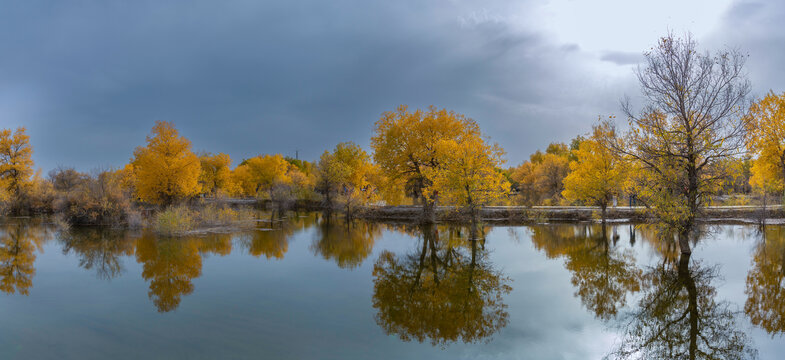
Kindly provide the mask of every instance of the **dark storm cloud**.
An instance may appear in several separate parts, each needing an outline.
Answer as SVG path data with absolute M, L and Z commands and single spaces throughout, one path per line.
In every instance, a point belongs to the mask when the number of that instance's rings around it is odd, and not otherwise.
M 282 153 L 312 159 L 341 141 L 351 140 L 367 147 L 374 123 L 382 112 L 403 104 L 421 108 L 432 104 L 461 112 L 477 120 L 485 132 L 507 149 L 512 164 L 553 140 L 565 141 L 576 134 L 587 131 L 597 115 L 616 112 L 618 98 L 626 91 L 614 81 L 598 77 L 581 65 L 593 59 L 580 51 L 579 45 L 552 43 L 541 34 L 513 28 L 503 16 L 507 10 L 505 2 L 486 2 L 484 11 L 474 11 L 471 2 L 447 1 L 428 2 L 310 1 L 267 3 L 252 1 L 148 1 L 54 2 L 2 2 L 0 25 L 0 127 L 28 126 L 37 164 L 46 170 L 58 165 L 74 165 L 83 170 L 106 165 L 118 166 L 128 161 L 135 146 L 142 144 L 155 119 L 173 121 L 198 150 L 228 153 L 236 160 L 262 153 Z

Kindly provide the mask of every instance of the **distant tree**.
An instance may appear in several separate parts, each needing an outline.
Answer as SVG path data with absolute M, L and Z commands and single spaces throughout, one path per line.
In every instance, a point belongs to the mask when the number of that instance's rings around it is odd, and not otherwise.
M 609 122 L 602 122 L 594 127 L 592 136 L 588 139 L 581 142 L 578 148 L 574 153 L 577 160 L 570 163 L 571 172 L 564 179 L 564 185 L 565 189 L 562 194 L 569 201 L 579 201 L 600 207 L 602 212 L 602 221 L 605 222 L 606 216 L 606 209 L 614 197 L 620 195 L 626 180 L 626 167 L 623 159 L 610 149 L 603 145 L 603 138 L 614 136 L 614 130 Z
M 201 166 L 201 172 L 199 180 L 202 188 L 200 192 L 215 196 L 219 190 L 225 190 L 231 187 L 231 169 L 230 171 L 231 158 L 226 154 L 221 153 L 213 155 L 209 153 L 200 154 L 199 158 Z
M 70 167 L 64 167 L 60 166 L 48 172 L 49 181 L 52 183 L 54 189 L 58 191 L 69 191 L 86 181 L 88 175 L 81 173 Z
M 288 184 L 292 181 L 287 174 L 289 169 L 289 164 L 281 154 L 275 155 L 267 155 L 254 157 L 246 161 L 250 175 L 251 180 L 256 186 L 256 192 L 265 192 L 269 194 L 274 190 L 274 186 Z
M 0 183 L 5 191 L 11 196 L 16 196 L 24 185 L 29 182 L 33 172 L 32 148 L 29 142 L 29 137 L 26 133 L 26 128 L 20 126 L 13 134 L 10 129 L 4 129 L 0 130 Z
M 249 166 L 245 163 L 237 166 L 236 168 L 231 171 L 230 177 L 231 181 L 230 193 L 235 196 L 256 196 L 256 185 L 252 178 Z
M 751 106 L 746 128 L 747 132 L 747 144 L 750 150 L 756 156 L 751 171 L 752 175 L 750 182 L 753 187 L 769 192 L 775 192 L 782 193 L 785 189 L 785 93 L 777 95 L 770 91 L 768 95 Z
M 328 208 L 333 206 L 333 203 L 338 197 L 343 204 L 347 215 L 351 216 L 357 206 L 369 203 L 376 199 L 377 195 L 372 181 L 375 174 L 379 172 L 379 168 L 371 162 L 370 157 L 363 149 L 353 142 L 346 142 L 338 144 L 332 152 L 325 151 L 321 157 L 318 166 L 318 189 L 325 197 Z
M 569 165 L 572 157 L 570 149 L 564 143 L 551 143 L 544 153 L 538 150 L 530 156 L 530 160 L 510 170 L 510 178 L 516 183 L 519 201 L 526 205 L 535 205 L 542 204 L 551 205 L 558 204 L 563 188 L 563 180 L 570 170 Z
M 201 168 L 199 159 L 191 150 L 191 144 L 189 140 L 179 135 L 173 124 L 169 122 L 157 121 L 146 141 L 148 145 L 136 148 L 132 162 L 135 175 L 135 184 L 137 196 L 142 200 L 151 203 L 168 205 L 177 200 L 196 195 L 200 191 L 199 180 Z

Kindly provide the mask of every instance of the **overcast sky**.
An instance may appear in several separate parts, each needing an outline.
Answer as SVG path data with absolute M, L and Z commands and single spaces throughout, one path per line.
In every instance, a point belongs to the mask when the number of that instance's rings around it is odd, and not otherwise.
M 691 31 L 707 51 L 733 45 L 749 54 L 748 69 L 755 95 L 785 89 L 785 6 L 780 2 L 709 0 L 497 1 L 349 0 L 269 1 L 0 1 L 0 128 L 27 127 L 34 150 L 34 160 L 45 172 L 59 164 L 84 170 L 126 164 L 136 146 L 142 145 L 155 120 L 171 120 L 193 144 L 195 150 L 229 153 L 235 161 L 262 153 L 280 153 L 312 160 L 341 141 L 354 141 L 367 148 L 378 115 L 401 104 L 422 108 L 431 104 L 460 112 L 478 121 L 483 131 L 507 150 L 508 165 L 516 165 L 537 149 L 587 132 L 599 115 L 619 114 L 619 98 L 639 94 L 632 71 L 644 52 L 669 30 L 679 33 Z

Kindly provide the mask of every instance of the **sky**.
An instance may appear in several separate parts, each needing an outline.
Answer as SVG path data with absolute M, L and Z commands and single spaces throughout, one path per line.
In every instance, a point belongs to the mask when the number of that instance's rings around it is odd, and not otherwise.
M 785 24 L 785 2 L 740 0 L 658 1 L 606 0 L 541 0 L 521 1 L 407 0 L 171 1 L 12 1 L 0 0 L 0 128 L 26 127 L 31 138 L 36 165 L 45 172 L 58 166 L 75 167 L 82 171 L 121 166 L 130 160 L 134 147 L 141 146 L 156 120 L 170 121 L 192 142 L 194 150 L 230 154 L 235 165 L 245 158 L 273 152 L 312 161 L 341 141 L 353 141 L 370 151 L 369 140 L 381 114 L 403 104 L 415 109 L 432 105 L 457 111 L 477 121 L 485 134 L 507 150 L 507 165 L 515 166 L 552 141 L 567 142 L 576 135 L 587 133 L 599 116 L 620 115 L 619 100 L 628 95 L 635 101 L 639 92 L 634 73 L 646 50 L 669 31 L 693 34 L 703 50 L 714 51 L 733 46 L 749 55 L 746 68 L 756 97 L 785 90 Z

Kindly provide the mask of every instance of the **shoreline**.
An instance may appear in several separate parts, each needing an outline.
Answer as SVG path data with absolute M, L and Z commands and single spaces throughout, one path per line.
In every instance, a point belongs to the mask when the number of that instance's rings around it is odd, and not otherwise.
M 600 207 L 578 206 L 488 206 L 480 209 L 480 220 L 489 223 L 514 224 L 518 223 L 522 224 L 544 222 L 601 221 L 601 211 Z M 762 218 L 776 222 L 780 222 L 785 219 L 785 209 L 780 205 L 765 207 L 765 212 L 763 206 L 711 206 L 703 209 L 702 214 L 698 221 L 709 222 L 756 223 Z M 396 221 L 417 221 L 421 219 L 422 207 L 415 205 L 408 206 L 368 206 L 359 210 L 355 217 L 367 220 Z M 620 207 L 606 208 L 606 220 L 610 222 L 647 222 L 656 219 L 646 212 L 646 207 Z M 470 220 L 468 212 L 463 209 L 450 206 L 435 206 L 434 210 L 435 220 L 439 222 L 462 222 Z

